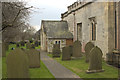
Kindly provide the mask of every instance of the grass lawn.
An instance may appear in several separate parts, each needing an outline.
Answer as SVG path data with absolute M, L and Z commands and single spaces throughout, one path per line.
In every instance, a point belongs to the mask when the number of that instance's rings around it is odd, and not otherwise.
M 32 78 L 54 78 L 54 77 L 49 71 L 42 61 L 40 61 L 40 68 L 31 68 L 29 69 L 30 77 Z M 6 57 L 3 57 L 2 60 L 2 76 L 3 78 L 7 78 L 7 73 L 5 72 L 7 72 L 6 68 L 7 70 L 6 65 Z M 9 49 L 6 53 L 8 55 L 11 50 L 12 47 L 14 47 L 15 49 L 16 45 L 11 45 L 10 44 Z M 36 47 L 36 49 L 40 49 L 40 45 L 39 47 Z M 25 47 L 24 47 L 22 48 L 27 48 Z M 16 67 L 17 67 L 17 66 L 16 65 Z M 53 80 L 54 79 L 52 79 L 52 80 Z
M 84 57 L 80 59 L 67 61 L 62 61 L 61 58 L 62 57 L 58 58 L 54 58 L 55 60 L 70 70 L 80 76 L 80 78 L 118 78 L 118 69 L 112 66 L 108 65 L 103 61 L 103 68 L 105 71 L 104 72 L 96 73 L 88 74 L 85 72 L 88 68 L 89 64 L 87 63 L 85 63 L 85 57 Z M 48 56 L 52 57 L 52 54 L 48 54 Z

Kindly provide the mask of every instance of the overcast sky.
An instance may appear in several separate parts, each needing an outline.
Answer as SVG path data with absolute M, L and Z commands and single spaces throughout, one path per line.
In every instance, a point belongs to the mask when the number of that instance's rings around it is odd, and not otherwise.
M 61 13 L 63 13 L 67 11 L 67 6 L 68 6 L 75 2 L 76 1 L 78 0 L 29 0 L 28 5 L 29 6 L 33 6 L 37 8 L 38 8 L 40 9 L 35 9 L 36 12 L 33 12 L 30 17 L 31 17 L 30 20 L 30 24 L 36 28 L 37 30 L 40 29 L 41 23 L 40 25 L 41 20 L 60 20 L 61 18 Z

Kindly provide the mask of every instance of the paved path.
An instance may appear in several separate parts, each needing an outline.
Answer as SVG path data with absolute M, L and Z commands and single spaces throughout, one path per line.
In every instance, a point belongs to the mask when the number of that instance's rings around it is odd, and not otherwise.
M 75 74 L 74 73 L 66 68 L 52 58 L 50 58 L 49 56 L 47 56 L 47 52 L 43 52 L 43 51 L 41 52 L 41 59 L 46 66 L 49 70 L 54 75 L 55 78 L 76 78 L 78 80 L 78 79 L 81 80 L 80 77 Z M 65 80 L 67 80 L 65 79 Z M 73 79 L 72 79 L 73 80 Z M 74 80 L 75 80 L 75 79 Z

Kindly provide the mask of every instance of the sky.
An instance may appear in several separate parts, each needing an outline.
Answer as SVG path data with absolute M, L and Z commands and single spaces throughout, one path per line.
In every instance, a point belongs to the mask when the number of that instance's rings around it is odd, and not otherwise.
M 27 0 L 28 4 L 28 6 L 32 6 L 36 8 L 32 8 L 35 10 L 31 12 L 33 13 L 29 15 L 31 16 L 30 17 L 29 22 L 31 26 L 32 26 L 37 30 L 39 30 L 41 25 L 41 20 L 61 20 L 61 13 L 63 13 L 67 11 L 67 6 L 68 6 L 75 2 L 76 1 L 78 0 L 28 0 L 30 1 Z

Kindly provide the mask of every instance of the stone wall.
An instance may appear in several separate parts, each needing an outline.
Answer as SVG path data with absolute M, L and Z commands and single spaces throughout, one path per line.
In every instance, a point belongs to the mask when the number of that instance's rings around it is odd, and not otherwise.
M 46 35 L 43 30 L 44 30 L 43 27 L 44 26 L 41 26 L 41 30 L 42 28 L 40 36 L 41 38 L 40 37 L 41 41 L 41 50 L 46 51 L 47 49 L 46 36 Z
M 84 48 L 85 44 L 90 41 L 91 41 L 96 45 L 102 49 L 103 53 L 103 57 L 106 58 L 106 53 L 111 53 L 114 48 L 114 28 L 115 24 L 114 19 L 115 19 L 114 14 L 115 16 L 114 11 L 114 3 L 106 2 L 93 2 L 89 3 L 89 2 L 87 3 L 77 4 L 75 7 L 74 4 L 71 10 L 70 6 L 67 8 L 70 8 L 66 13 L 62 14 L 62 19 L 68 21 L 69 30 L 73 33 L 74 37 L 74 41 L 77 40 L 77 25 L 78 23 L 82 23 L 82 41 L 81 41 L 83 46 L 82 46 L 84 50 Z M 96 39 L 94 42 L 91 38 L 92 34 L 91 33 L 91 29 L 92 25 L 91 24 L 91 19 L 92 19 L 94 18 L 96 25 Z M 80 35 L 79 33 L 78 35 Z

